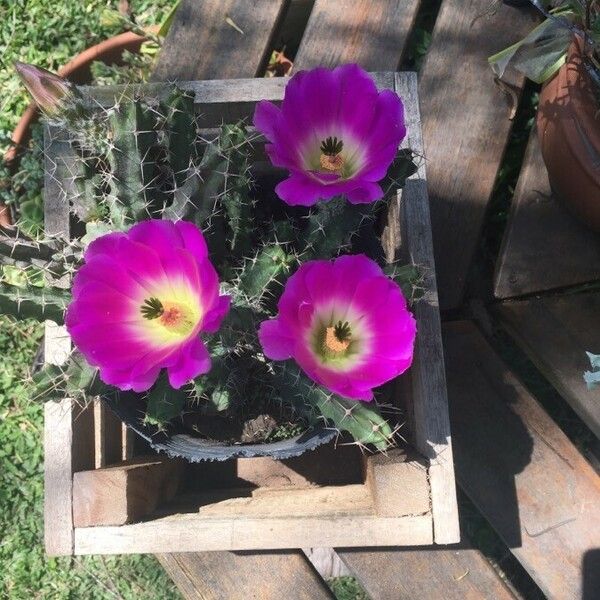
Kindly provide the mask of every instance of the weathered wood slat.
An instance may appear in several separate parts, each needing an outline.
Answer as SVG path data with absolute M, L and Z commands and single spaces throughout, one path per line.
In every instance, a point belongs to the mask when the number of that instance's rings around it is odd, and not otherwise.
M 71 399 L 67 398 L 59 402 L 51 401 L 45 403 L 44 412 L 44 520 L 45 548 L 48 555 L 52 556 L 73 554 L 74 546 L 74 528 L 72 510 L 73 488 L 73 471 L 84 469 L 90 469 L 94 467 L 93 405 L 91 403 L 83 409 Z
M 48 401 L 44 407 L 44 487 L 45 491 L 44 516 L 45 548 L 49 555 L 73 554 L 74 541 L 72 509 L 72 474 L 75 470 L 94 468 L 94 438 L 93 407 L 91 403 L 85 408 L 79 406 L 71 399 L 66 398 L 60 402 Z M 68 145 L 57 138 L 57 132 L 46 127 L 44 132 L 45 168 L 44 191 L 44 207 L 45 231 L 47 235 L 69 238 L 69 207 L 66 197 L 71 165 L 64 155 Z M 44 352 L 46 363 L 61 365 L 68 359 L 71 348 L 70 340 L 64 328 L 48 321 L 45 329 Z M 68 281 L 52 282 L 57 285 L 68 285 Z
M 337 553 L 352 573 L 356 573 L 360 581 L 372 600 L 406 600 L 425 599 L 464 600 L 470 598 L 480 600 L 514 600 L 515 596 L 502 581 L 487 560 L 477 550 L 460 548 L 462 549 L 401 549 L 366 551 L 342 550 Z
M 519 302 L 508 302 L 498 307 L 498 314 L 510 333 L 534 363 L 595 434 L 600 438 L 600 389 L 589 390 L 583 379 L 583 372 L 591 368 L 585 351 L 600 353 L 600 292 L 582 294 L 540 298 Z
M 497 298 L 508 298 L 578 284 L 600 278 L 600 236 L 589 230 L 571 215 L 552 195 L 547 173 L 541 153 L 537 133 L 534 129 L 529 141 L 522 169 L 512 202 L 511 210 L 496 268 L 494 290 Z
M 327 580 L 332 578 L 344 576 L 351 576 L 351 573 L 347 567 L 342 561 L 337 553 L 331 548 L 308 548 L 302 550 L 309 560 L 323 579 Z
M 123 458 L 123 424 L 100 398 L 95 398 L 94 405 L 95 467 L 99 468 L 120 462 Z
M 395 241 L 397 247 L 403 239 L 407 258 L 423 270 L 425 295 L 412 306 L 419 328 L 415 348 L 414 361 L 410 374 L 413 401 L 411 406 L 414 441 L 419 451 L 430 460 L 429 472 L 434 520 L 434 533 L 436 544 L 456 543 L 460 539 L 449 416 L 441 337 L 439 306 L 436 284 L 425 163 L 421 161 L 417 172 L 408 181 L 398 197 L 401 231 Z M 419 104 L 415 74 L 396 75 L 395 88 L 404 101 L 408 133 L 404 145 L 411 148 L 418 157 L 423 153 L 423 143 L 421 135 Z M 390 235 L 394 237 L 394 228 L 390 227 Z
M 73 522 L 75 527 L 91 527 L 103 525 L 118 525 L 138 521 L 155 510 L 158 506 L 171 500 L 177 491 L 183 466 L 182 462 L 159 456 L 146 456 L 113 466 L 75 472 L 73 478 Z
M 259 74 L 260 68 L 265 65 L 271 39 L 285 8 L 286 0 L 256 0 L 252 3 L 245 0 L 182 0 L 152 76 L 152 80 L 159 81 L 253 77 Z
M 489 0 L 444 0 L 435 27 L 431 44 L 421 75 L 419 92 L 422 106 L 423 132 L 427 162 L 436 266 L 441 309 L 457 308 L 461 303 L 468 271 L 477 245 L 484 216 L 511 127 L 507 95 L 495 84 L 486 57 L 520 39 L 532 28 L 533 18 L 526 12 L 498 3 L 491 6 Z M 514 82 L 517 94 L 522 89 L 523 79 L 518 77 Z
M 204 551 L 231 549 L 245 550 L 284 549 L 289 548 L 291 538 L 301 547 L 314 547 L 319 543 L 326 547 L 362 547 L 366 540 L 377 546 L 428 545 L 433 543 L 431 514 L 399 517 L 382 517 L 370 514 L 350 514 L 348 510 L 349 495 L 354 494 L 359 501 L 358 489 L 349 491 L 335 506 L 330 503 L 330 515 L 313 517 L 307 513 L 308 507 L 297 517 L 277 515 L 270 517 L 263 513 L 254 518 L 236 519 L 235 510 L 231 509 L 228 515 L 211 514 L 212 508 L 204 514 L 177 514 L 128 525 L 116 526 L 75 528 L 75 554 L 114 554 L 137 553 L 193 552 L 202 547 Z M 312 497 L 308 494 L 304 501 L 328 499 L 325 493 L 317 491 Z M 339 509 L 340 505 L 345 508 L 345 514 Z
M 458 481 L 462 488 L 489 521 L 549 599 L 578 600 L 582 597 L 582 563 L 598 555 L 589 554 L 600 546 L 600 479 L 563 433 L 506 367 L 473 324 L 462 322 L 448 323 L 444 328 L 449 394 Z M 588 567 L 600 573 L 600 564 Z
M 161 554 L 156 555 L 160 562 L 186 599 L 205 600 L 245 600 L 253 598 L 264 600 L 278 600 L 286 598 L 292 598 L 300 600 L 322 600 L 334 598 L 332 594 L 299 551 L 295 551 L 272 553 L 234 553 L 230 552 Z
M 397 69 L 409 34 L 418 10 L 420 0 L 335 0 L 316 0 L 294 62 L 294 71 L 322 66 L 331 67 L 346 63 L 357 63 L 367 70 L 380 71 Z

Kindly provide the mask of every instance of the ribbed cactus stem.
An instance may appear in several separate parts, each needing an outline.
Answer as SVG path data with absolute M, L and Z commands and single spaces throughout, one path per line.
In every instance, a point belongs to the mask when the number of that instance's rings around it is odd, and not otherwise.
M 41 241 L 26 237 L 16 230 L 4 229 L 0 228 L 0 265 L 6 265 L 15 267 L 28 273 L 43 272 L 55 278 L 59 277 L 73 270 L 82 257 L 82 252 L 76 243 L 68 244 L 58 239 Z
M 283 282 L 290 270 L 291 265 L 296 261 L 295 257 L 287 253 L 281 245 L 271 243 L 258 251 L 253 258 L 247 260 L 239 277 L 239 289 L 247 295 L 251 300 L 257 304 L 266 296 L 281 288 Z
M 275 366 L 274 382 L 284 401 L 290 402 L 295 406 L 296 410 L 310 422 L 317 424 L 323 424 L 323 418 L 329 426 L 350 433 L 356 442 L 362 445 L 371 445 L 380 450 L 384 450 L 394 445 L 394 432 L 388 422 L 380 413 L 377 405 L 342 398 L 325 390 L 308 379 L 293 362 L 288 362 Z
M 119 203 L 127 207 L 131 221 L 135 222 L 149 218 L 152 204 L 152 192 L 158 182 L 153 178 L 154 166 L 151 150 L 158 140 L 153 113 L 139 98 L 118 104 L 110 113 L 109 122 L 113 145 L 107 154 L 110 167 L 110 176 L 109 183 L 113 195 L 118 199 Z
M 347 249 L 353 237 L 357 235 L 362 224 L 367 218 L 365 210 L 360 207 L 349 204 L 345 198 L 335 198 L 328 202 L 319 204 L 316 209 L 308 218 L 308 223 L 304 235 L 306 251 L 305 258 L 332 258 Z
M 41 321 L 48 319 L 62 325 L 64 318 L 64 312 L 71 298 L 70 291 L 51 287 L 39 287 L 28 284 L 21 286 L 0 282 L 0 313 L 11 315 L 19 319 L 32 318 Z
M 164 128 L 168 160 L 174 179 L 176 188 L 182 187 L 189 177 L 189 170 L 196 161 L 195 145 L 197 136 L 196 131 L 196 121 L 194 105 L 194 93 L 183 91 L 177 88 L 173 88 L 166 101 L 160 105 L 160 110 L 165 116 L 165 123 Z
M 163 429 L 167 423 L 182 413 L 183 409 L 188 398 L 188 394 L 185 389 L 174 390 L 170 385 L 165 371 L 162 372 L 157 382 L 147 394 L 148 405 L 147 406 L 145 422 Z
M 73 352 L 66 366 L 47 365 L 33 377 L 35 397 L 42 397 L 46 399 L 54 399 L 61 400 L 65 397 L 84 400 L 109 392 L 111 388 L 102 382 L 99 377 L 97 369 L 89 365 L 79 352 Z

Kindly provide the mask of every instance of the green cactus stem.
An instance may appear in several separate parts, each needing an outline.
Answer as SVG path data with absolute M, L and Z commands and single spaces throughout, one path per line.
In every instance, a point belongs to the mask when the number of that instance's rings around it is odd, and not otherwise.
M 147 395 L 148 401 L 145 420 L 147 424 L 155 425 L 160 429 L 164 429 L 168 422 L 181 415 L 188 397 L 188 393 L 184 388 L 176 390 L 170 386 L 166 372 L 164 369 L 159 378 L 155 384 L 150 390 Z
M 127 207 L 131 221 L 135 222 L 146 219 L 151 215 L 152 199 L 152 191 L 157 185 L 154 175 L 154 166 L 152 149 L 158 142 L 155 117 L 148 106 L 138 98 L 119 104 L 112 109 L 108 121 L 113 138 L 108 157 L 110 165 L 110 174 L 109 183 L 113 194 L 121 204 Z
M 275 366 L 274 383 L 277 391 L 281 396 L 283 401 L 291 401 L 299 413 L 310 422 L 314 424 L 323 424 L 323 418 L 329 426 L 350 433 L 356 442 L 362 446 L 372 445 L 378 450 L 385 450 L 395 445 L 394 432 L 388 422 L 380 413 L 376 404 L 357 401 L 342 398 L 325 390 L 308 379 L 294 363 L 288 362 Z
M 10 315 L 20 319 L 31 318 L 41 321 L 48 319 L 60 324 L 64 323 L 64 313 L 71 299 L 71 295 L 68 290 L 52 287 L 39 287 L 28 284 L 21 286 L 14 285 L 4 282 L 0 282 L 0 313 Z
M 42 273 L 54 278 L 58 278 L 65 274 L 73 271 L 82 259 L 82 250 L 78 242 L 67 243 L 60 239 L 40 240 L 35 240 L 25 236 L 17 230 L 0 228 L 0 265 L 14 267 L 23 271 L 29 280 L 32 274 Z
M 310 259 L 335 257 L 349 247 L 352 238 L 356 235 L 362 223 L 369 218 L 367 209 L 351 205 L 345 198 L 337 197 L 328 202 L 319 204 L 316 209 L 308 218 L 308 223 L 304 233 L 305 257 Z
M 89 365 L 79 352 L 74 352 L 70 357 L 66 366 L 47 365 L 40 371 L 33 376 L 35 398 L 53 399 L 58 400 L 68 397 L 77 400 L 87 401 L 88 398 L 100 395 L 108 392 L 112 389 L 100 380 L 97 369 Z

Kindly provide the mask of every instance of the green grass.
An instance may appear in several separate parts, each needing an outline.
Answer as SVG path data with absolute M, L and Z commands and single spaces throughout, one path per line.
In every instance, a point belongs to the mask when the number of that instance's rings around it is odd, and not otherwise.
M 32 63 L 55 71 L 84 49 L 122 31 L 121 27 L 102 16 L 109 9 L 116 9 L 118 0 L 89 0 L 72 2 L 68 0 L 5 0 L 0 3 L 0 116 L 0 156 L 11 146 L 11 134 L 30 100 L 12 66 L 15 60 Z M 41 128 L 36 126 L 33 140 L 30 144 L 31 152 L 24 152 L 17 172 L 10 172 L 0 160 L 0 202 L 18 205 L 21 225 L 33 235 L 40 233 L 42 206 L 40 188 L 42 179 L 41 170 Z M 130 5 L 134 13 L 136 22 L 142 26 L 160 23 L 176 0 L 131 0 Z
M 337 600 L 369 600 L 369 597 L 354 577 L 345 576 L 329 579 L 328 584 Z
M 117 8 L 119 2 L 106 0 L 3 0 L 0 4 L 0 88 L 2 92 L 0 103 L 0 151 L 2 155 L 8 146 L 10 135 L 29 100 L 12 67 L 13 61 L 18 60 L 35 64 L 55 71 L 67 62 L 76 54 L 110 36 L 121 32 L 119 25 L 112 24 L 101 16 L 106 8 Z M 140 24 L 160 23 L 175 0 L 131 0 L 130 5 Z
M 31 364 L 42 335 L 42 326 L 31 322 L 14 323 L 5 317 L 0 317 L 0 492 L 0 598 L 21 599 L 130 599 L 167 600 L 181 597 L 153 556 L 94 557 L 49 559 L 45 556 L 43 542 L 43 405 L 31 399 L 27 383 Z M 67 0 L 14 0 L 0 3 L 0 152 L 8 148 L 11 133 L 29 101 L 12 68 L 13 60 L 30 62 L 55 70 L 85 48 L 119 32 L 118 28 L 102 23 L 101 14 L 105 8 L 116 8 L 117 1 L 93 0 L 74 2 Z M 27 191 L 25 199 L 35 198 L 39 191 L 39 155 L 27 155 L 15 180 L 3 179 L 0 194 L 11 196 L 15 185 Z M 162 19 L 174 0 L 135 0 L 130 3 L 140 23 L 156 23 Z
M 39 324 L 26 321 L 15 323 L 4 317 L 0 317 L 0 356 L 4 357 L 0 369 L 0 510 L 0 570 L 3 584 L 0 588 L 0 597 L 15 600 L 35 598 L 64 599 L 112 599 L 116 598 L 165 600 L 180 598 L 172 583 L 152 556 L 95 557 L 50 559 L 45 556 L 43 545 L 43 405 L 31 399 L 27 383 L 30 367 L 42 335 L 42 328 Z

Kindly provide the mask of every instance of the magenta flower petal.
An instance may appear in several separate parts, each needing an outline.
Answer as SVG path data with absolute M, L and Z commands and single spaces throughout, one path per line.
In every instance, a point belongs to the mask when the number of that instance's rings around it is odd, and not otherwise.
M 279 313 L 277 317 L 261 324 L 259 338 L 266 356 L 273 360 L 294 359 L 311 379 L 335 393 L 348 398 L 367 401 L 373 399 L 373 389 L 403 373 L 412 363 L 416 326 L 400 288 L 386 276 L 377 264 L 363 255 L 341 257 L 333 261 L 311 261 L 302 265 L 288 281 L 278 304 Z
M 182 239 L 185 249 L 193 255 L 197 262 L 203 262 L 208 256 L 208 249 L 204 238 L 200 230 L 193 223 L 186 221 L 177 221 L 175 226 Z
M 197 376 L 209 372 L 211 365 L 211 360 L 207 350 L 200 338 L 196 337 L 179 349 L 177 354 L 178 358 L 177 362 L 172 366 L 168 368 L 168 375 L 170 384 L 173 388 L 178 389 Z
M 291 358 L 294 352 L 294 338 L 285 326 L 283 326 L 280 320 L 276 319 L 262 322 L 259 329 L 259 339 L 264 351 L 265 355 L 272 360 L 285 360 Z
M 373 202 L 381 199 L 384 195 L 383 191 L 379 184 L 367 181 L 363 181 L 360 186 L 348 192 L 347 197 L 349 202 L 353 204 L 364 204 Z
M 280 112 L 279 108 L 272 103 L 264 100 L 261 100 L 256 107 L 254 117 L 254 123 L 257 128 L 270 138 L 272 138 L 274 134 L 274 126 Z
M 290 170 L 290 177 L 275 188 L 277 193 L 287 204 L 308 206 L 339 195 L 346 196 L 352 204 L 374 202 L 383 196 L 382 189 L 375 183 L 384 177 L 396 154 L 399 145 L 406 133 L 402 100 L 391 90 L 378 91 L 372 78 L 357 65 L 344 65 L 333 70 L 321 68 L 295 74 L 287 84 L 281 108 L 265 101 L 258 103 L 254 117 L 254 125 L 269 140 L 266 149 L 273 165 Z
M 73 299 L 67 311 L 65 322 L 74 343 L 91 365 L 98 367 L 101 380 L 125 390 L 145 391 L 153 385 L 162 369 L 167 368 L 172 386 L 179 387 L 210 368 L 210 358 L 198 335 L 203 331 L 216 332 L 229 308 L 229 296 L 219 296 L 219 284 L 216 272 L 208 259 L 206 244 L 200 231 L 191 223 L 153 220 L 139 223 L 125 233 L 111 233 L 92 242 L 85 253 L 85 262 L 73 280 Z
M 224 318 L 229 311 L 231 300 L 230 296 L 222 296 L 218 297 L 213 309 L 206 314 L 203 321 L 203 330 L 209 333 L 214 333 L 219 329 Z

